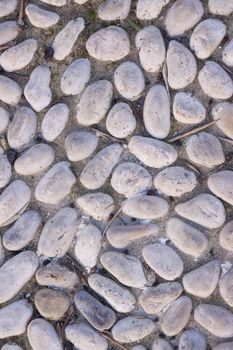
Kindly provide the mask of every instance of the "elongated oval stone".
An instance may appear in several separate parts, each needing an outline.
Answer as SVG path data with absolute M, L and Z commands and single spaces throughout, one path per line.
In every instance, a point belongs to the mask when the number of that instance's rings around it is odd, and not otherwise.
M 204 336 L 200 333 L 195 330 L 191 329 L 187 330 L 185 330 L 180 337 L 179 342 L 179 350 L 185 349 L 186 350 L 206 350 L 206 342 Z
M 155 1 L 147 0 L 138 0 L 137 2 L 136 15 L 138 19 L 143 20 L 149 20 L 157 18 L 161 12 L 164 6 L 168 4 L 170 0 L 159 0 Z
M 233 61 L 232 57 L 233 53 L 233 40 L 230 40 L 224 48 L 222 54 L 222 61 L 228 66 L 232 67 L 233 65 Z
M 233 306 L 233 296 L 232 292 L 233 288 L 233 269 L 231 269 L 231 270 L 221 277 L 219 283 L 219 291 L 224 301 L 231 307 Z
M 41 126 L 42 134 L 45 140 L 52 142 L 62 133 L 68 121 L 69 115 L 69 109 L 67 105 L 63 103 L 58 103 L 51 107 L 44 117 Z
M 129 13 L 131 4 L 131 0 L 116 0 L 118 1 L 112 0 L 106 0 L 102 3 L 101 3 L 98 9 L 98 16 L 101 20 L 108 21 L 122 20 L 126 19 Z
M 206 110 L 202 103 L 194 96 L 190 93 L 182 92 L 178 92 L 175 96 L 173 100 L 173 114 L 176 120 L 180 122 L 180 123 L 189 124 L 197 124 L 203 121 L 206 117 Z
M 232 205 L 233 205 L 232 180 L 233 182 L 233 171 L 229 170 L 224 170 L 213 174 L 209 176 L 207 183 L 208 187 L 212 193 L 213 193 L 220 198 L 226 202 Z
M 59 21 L 60 17 L 57 13 L 50 11 L 44 9 L 40 7 L 33 4 L 26 5 L 25 12 L 29 20 L 32 25 L 38 28 L 48 28 L 54 25 Z
M 6 21 L 0 23 L 0 45 L 3 45 L 16 39 L 19 33 L 19 27 L 16 21 Z M 0 2 L 0 17 L 1 15 L 1 4 Z
M 88 131 L 74 131 L 66 137 L 65 142 L 65 148 L 67 156 L 69 160 L 74 162 L 83 160 L 87 158 L 94 152 L 97 147 L 98 143 L 98 139 L 96 135 Z
M 15 11 L 17 6 L 17 0 L 4 0 L 0 2 L 0 17 L 4 17 L 9 15 Z
M 227 16 L 230 15 L 233 10 L 233 1 L 231 0 L 209 0 L 208 4 L 210 12 L 217 15 Z
M 219 242 L 222 248 L 223 248 L 229 251 L 233 251 L 233 221 L 231 221 L 227 223 L 220 232 L 219 237 Z
M 233 103 L 227 102 L 223 102 L 216 104 L 213 109 L 212 112 L 213 117 L 216 122 L 216 126 L 227 136 L 232 139 L 233 139 L 233 122 L 232 118 L 233 110 Z
M 109 215 L 113 212 L 114 208 L 114 204 L 113 199 L 110 195 L 103 193 L 99 192 L 95 192 L 97 193 L 92 193 L 86 194 L 78 198 L 76 202 L 79 207 L 83 210 L 85 214 L 90 216 L 97 220 L 102 221 L 104 221 L 108 219 Z
M 4 188 L 10 181 L 12 174 L 11 165 L 6 155 L 2 154 L 0 154 L 0 189 Z
M 11 79 L 5 76 L 1 75 L 0 76 L 0 100 L 5 103 L 10 105 L 14 106 L 18 105 L 22 95 L 22 89 L 20 85 L 18 83 Z
M 136 119 L 134 115 L 132 110 L 128 104 L 124 102 L 119 102 L 114 105 L 109 112 L 106 119 L 106 128 L 111 135 L 117 138 L 124 138 L 132 134 L 136 127 Z

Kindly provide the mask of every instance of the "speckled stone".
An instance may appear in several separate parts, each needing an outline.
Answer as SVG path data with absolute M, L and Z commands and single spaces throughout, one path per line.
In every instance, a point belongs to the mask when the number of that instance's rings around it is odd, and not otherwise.
M 91 64 L 88 58 L 81 58 L 72 62 L 66 69 L 63 74 L 61 78 L 61 88 L 64 94 L 69 95 L 77 95 L 81 93 L 90 79 L 91 71 Z
M 5 76 L 1 75 L 0 76 L 0 100 L 8 105 L 17 106 L 21 98 L 22 94 L 22 89 L 20 85 L 15 81 Z
M 205 337 L 200 333 L 195 330 L 191 329 L 184 331 L 181 335 L 179 339 L 179 350 L 206 350 L 206 344 Z
M 124 102 L 119 102 L 114 105 L 109 112 L 106 119 L 106 128 L 111 135 L 117 138 L 125 138 L 131 134 L 132 134 L 136 127 L 136 119 L 134 115 L 132 110 L 128 104 Z
M 96 135 L 95 134 L 88 131 L 74 131 L 67 136 L 65 140 L 65 148 L 67 156 L 68 159 L 73 162 L 80 161 L 85 159 L 91 156 L 92 153 L 96 150 L 98 143 L 98 139 Z
M 12 175 L 11 165 L 6 155 L 4 154 L 0 154 L 0 189 L 2 189 L 10 182 Z
M 151 20 L 157 18 L 160 14 L 164 6 L 168 4 L 171 1 L 169 0 L 159 0 L 155 1 L 147 0 L 138 0 L 137 2 L 136 15 L 138 19 L 143 20 Z
M 53 105 L 45 115 L 42 121 L 41 128 L 42 134 L 44 139 L 50 142 L 53 142 L 63 131 L 68 121 L 69 115 L 69 109 L 67 105 L 63 103 L 59 103 L 54 105 Z
M 153 342 L 152 346 L 152 350 L 172 350 L 172 348 L 168 341 L 162 338 L 158 338 Z
M 10 120 L 10 113 L 5 109 L 0 106 L 0 134 L 4 133 L 7 128 L 8 125 Z
M 209 0 L 208 4 L 210 12 L 217 15 L 227 16 L 230 15 L 233 10 L 233 1 L 231 0 Z
M 219 282 L 219 291 L 224 301 L 231 307 L 233 306 L 233 293 L 232 295 L 233 287 L 233 269 L 231 269 L 231 270 L 221 277 L 220 281 Z
M 77 198 L 76 203 L 79 208 L 81 208 L 85 215 L 86 215 L 90 216 L 96 220 L 101 221 L 106 221 L 114 210 L 114 205 L 113 198 L 109 195 L 105 193 L 99 192 L 91 192 L 93 193 L 88 193 L 81 196 Z
M 206 110 L 202 103 L 193 95 L 189 92 L 180 92 L 175 94 L 173 101 L 173 114 L 176 120 L 180 122 L 180 123 L 189 124 L 197 124 L 203 121 L 206 117 Z
M 230 40 L 224 48 L 222 54 L 222 61 L 228 66 L 232 67 L 233 65 L 233 57 L 232 59 L 233 51 L 233 40 Z M 233 2 L 232 4 L 232 10 L 233 8 Z
M 216 122 L 216 126 L 228 137 L 232 139 L 233 139 L 233 121 L 232 117 L 233 113 L 233 103 L 227 102 L 223 102 L 216 104 L 213 109 L 212 112 L 213 117 Z
M 233 251 L 233 221 L 230 221 L 224 226 L 220 232 L 219 237 L 219 242 L 222 248 L 223 248 L 229 251 Z
M 214 194 L 226 202 L 232 205 L 233 205 L 232 180 L 233 182 L 233 171 L 229 170 L 224 170 L 215 173 L 209 176 L 207 183 L 209 190 Z
M 46 29 L 54 25 L 59 21 L 60 17 L 56 12 L 49 11 L 42 8 L 33 4 L 28 4 L 25 9 L 25 12 L 29 20 L 32 25 L 38 28 L 42 28 Z
M 101 20 L 105 21 L 109 21 L 122 20 L 126 19 L 129 13 L 131 5 L 131 0 L 106 0 L 102 3 L 101 3 L 98 9 L 98 16 Z
M 3 45 L 7 43 L 12 41 L 12 40 L 16 39 L 19 33 L 19 27 L 16 21 L 6 21 L 0 23 L 0 45 Z M 2 10 L 1 12 L 1 6 L 2 2 L 0 4 L 0 17 L 1 17 Z

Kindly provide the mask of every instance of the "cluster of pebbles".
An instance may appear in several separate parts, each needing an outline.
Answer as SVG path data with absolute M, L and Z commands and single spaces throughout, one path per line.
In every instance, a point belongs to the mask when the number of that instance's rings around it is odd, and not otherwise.
M 119 349 L 136 350 L 233 350 L 233 344 L 233 149 L 233 71 L 232 0 L 32 0 L 0 0 L 0 228 L 0 350 L 115 350 Z

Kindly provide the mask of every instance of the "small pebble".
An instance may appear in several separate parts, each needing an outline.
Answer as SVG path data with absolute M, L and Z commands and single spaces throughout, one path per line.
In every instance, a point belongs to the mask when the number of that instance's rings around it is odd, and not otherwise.
M 106 120 L 106 128 L 111 135 L 117 138 L 125 138 L 129 136 L 129 135 L 133 133 L 136 127 L 136 119 L 134 115 L 132 110 L 128 104 L 124 102 L 119 102 L 121 103 L 116 103 L 111 109 L 108 114 Z
M 98 9 L 98 16 L 101 20 L 108 21 L 123 20 L 127 18 L 130 10 L 131 4 L 131 0 L 106 0 L 102 3 L 101 3 Z
M 219 242 L 221 247 L 229 251 L 233 251 L 233 221 L 231 221 L 227 223 L 220 232 L 219 237 Z
M 222 54 L 222 61 L 228 66 L 232 67 L 233 65 L 233 40 L 230 40 L 224 48 Z M 232 10 L 233 8 L 233 2 L 232 4 Z
M 46 29 L 54 25 L 59 21 L 60 17 L 57 13 L 50 11 L 44 9 L 40 7 L 33 4 L 26 5 L 25 12 L 31 24 L 36 27 Z
M 233 139 L 233 122 L 232 118 L 233 110 L 233 103 L 227 102 L 221 102 L 217 104 L 213 107 L 212 113 L 213 117 L 216 122 L 216 126 L 228 137 L 232 139 Z
M 65 140 L 65 148 L 67 156 L 67 157 L 70 161 L 75 162 L 83 160 L 91 156 L 92 153 L 96 150 L 98 143 L 98 139 L 96 135 L 95 134 L 88 131 L 74 131 L 67 136 Z
M 45 140 L 52 142 L 62 133 L 68 121 L 69 115 L 69 109 L 67 105 L 63 103 L 60 103 L 53 105 L 45 115 L 42 122 L 41 127 L 42 134 Z
M 67 0 L 39 0 L 42 1 L 42 2 L 47 4 L 50 5 L 60 7 L 66 5 Z
M 233 288 L 233 269 L 231 269 L 231 270 L 221 277 L 219 284 L 219 291 L 221 296 L 226 303 L 231 307 L 233 306 L 233 296 L 232 292 Z
M 6 21 L 0 23 L 0 45 L 3 45 L 16 39 L 19 33 L 19 27 L 16 21 Z M 1 18 L 2 11 L 1 7 L 2 1 L 0 4 L 0 16 Z
M 210 12 L 217 15 L 228 16 L 232 13 L 233 9 L 233 0 L 209 0 L 208 4 Z
M 77 95 L 81 93 L 90 79 L 91 73 L 91 64 L 88 58 L 81 58 L 74 61 L 67 67 L 62 76 L 61 81 L 61 89 L 64 94 L 69 95 Z
M 157 338 L 153 343 L 152 346 L 152 350 L 171 350 L 173 349 L 167 340 L 161 338 Z
M 173 114 L 176 120 L 180 122 L 180 123 L 189 124 L 197 124 L 203 121 L 206 117 L 206 110 L 202 103 L 194 96 L 193 97 L 192 93 L 186 92 L 180 92 L 175 94 L 173 101 Z
M 0 3 L 0 18 L 3 17 L 7 16 L 11 14 L 16 10 L 17 6 L 17 0 L 2 0 Z
M 212 349 L 214 350 L 232 350 L 233 348 L 233 342 L 225 342 L 220 344 L 219 344 Z
M 139 20 L 149 20 L 156 19 L 160 14 L 164 6 L 168 4 L 171 1 L 169 0 L 159 0 L 155 1 L 147 0 L 138 0 L 137 2 L 136 15 Z
M 108 219 L 110 214 L 114 211 L 114 204 L 113 199 L 110 195 L 100 192 L 94 192 L 96 193 L 91 193 L 85 194 L 80 197 L 76 200 L 76 204 L 82 209 L 85 214 L 86 215 L 90 216 L 96 220 L 101 221 L 105 221 Z
M 214 194 L 226 202 L 232 205 L 233 205 L 232 180 L 233 182 L 233 171 L 229 170 L 224 170 L 213 174 L 209 176 L 207 183 L 209 190 Z
M 10 113 L 5 109 L 0 106 L 0 134 L 4 133 L 8 126 L 10 119 Z
M 20 85 L 18 83 L 11 79 L 5 76 L 1 75 L 0 76 L 0 100 L 8 105 L 17 106 L 21 98 L 22 94 L 22 89 Z
M 2 189 L 10 182 L 12 175 L 11 164 L 8 159 L 6 155 L 4 154 L 0 154 L 0 189 Z
M 179 339 L 179 350 L 206 350 L 206 342 L 204 336 L 200 333 L 195 330 L 191 329 L 184 331 L 181 335 Z

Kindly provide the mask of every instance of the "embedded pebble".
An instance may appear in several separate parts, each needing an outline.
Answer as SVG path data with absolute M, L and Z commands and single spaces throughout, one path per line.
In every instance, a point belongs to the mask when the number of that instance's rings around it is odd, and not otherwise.
M 0 45 L 3 45 L 16 39 L 19 33 L 19 27 L 16 21 L 6 21 L 0 23 Z M 1 2 L 0 5 L 0 18 L 2 13 L 1 8 Z
M 165 167 L 170 165 L 176 161 L 178 155 L 176 149 L 171 145 L 165 142 L 151 138 L 142 136 L 133 136 L 130 140 L 128 146 L 130 152 L 135 156 L 143 163 L 147 166 L 157 168 Z
M 122 153 L 123 149 L 120 144 L 112 144 L 105 147 L 94 156 L 86 165 L 82 171 L 80 177 L 80 181 L 82 185 L 89 189 L 95 190 L 103 186 L 105 182 L 118 162 Z
M 204 93 L 210 97 L 217 99 L 227 99 L 232 97 L 233 91 L 233 81 L 229 75 L 220 65 L 215 62 L 211 61 L 206 61 L 204 67 L 199 71 L 198 80 L 200 85 Z
M 90 85 L 85 89 L 77 106 L 77 112 L 76 116 L 78 123 L 85 126 L 89 126 L 98 123 L 104 118 L 110 107 L 113 93 L 113 86 L 111 82 L 107 80 L 98 80 Z
M 143 309 L 147 314 L 158 314 L 165 309 L 166 309 L 169 304 L 180 296 L 182 292 L 182 285 L 178 282 L 164 282 L 166 283 L 161 283 L 155 287 L 153 287 L 145 288 L 142 292 L 139 297 L 139 302 Z
M 214 350 L 232 350 L 233 348 L 233 342 L 225 342 L 220 344 L 219 344 L 212 349 Z
M 49 5 L 60 7 L 66 5 L 67 0 L 39 0 L 42 1 L 44 3 L 45 3 Z
M 20 85 L 15 81 L 5 76 L 1 75 L 0 76 L 0 100 L 5 103 L 10 105 L 14 106 L 18 105 L 22 95 L 22 89 Z
M 88 58 L 81 58 L 72 62 L 66 69 L 63 74 L 61 78 L 61 89 L 65 95 L 77 95 L 81 93 L 90 79 L 91 71 L 91 64 Z
M 233 288 L 233 269 L 231 269 L 231 270 L 221 277 L 219 284 L 219 290 L 220 294 L 225 302 L 231 307 L 233 306 L 233 296 L 232 292 Z
M 39 255 L 50 257 L 57 257 L 59 258 L 64 256 L 68 250 L 74 237 L 76 229 L 76 221 L 78 216 L 77 215 L 76 210 L 68 207 L 66 207 L 61 209 L 53 216 L 46 222 L 40 236 L 37 249 Z
M 30 251 L 24 251 L 12 257 L 3 264 L 0 268 L 0 278 L 1 282 L 0 287 L 0 303 L 3 303 L 11 299 L 16 296 L 25 284 L 28 283 L 35 273 L 39 265 L 39 261 L 37 256 L 34 252 Z
M 20 346 L 14 343 L 6 343 L 8 344 L 4 344 L 1 348 L 1 350 L 23 350 Z
M 168 341 L 162 338 L 158 338 L 153 342 L 152 346 L 152 350 L 172 350 L 172 348 Z
M 233 171 L 229 170 L 224 170 L 213 174 L 209 176 L 207 183 L 209 190 L 214 194 L 226 202 L 232 205 L 233 205 L 232 180 L 233 182 Z
M 35 111 L 39 112 L 41 111 L 50 104 L 52 98 L 52 94 L 49 84 L 50 86 L 51 74 L 50 69 L 48 66 L 44 65 L 38 65 L 32 72 L 29 80 L 25 87 L 24 92 L 25 97 L 29 103 L 33 108 Z
M 85 214 L 86 215 L 90 216 L 96 220 L 101 221 L 106 221 L 111 213 L 113 212 L 114 208 L 114 204 L 113 199 L 110 195 L 100 192 L 95 192 L 97 193 L 93 193 L 85 194 L 76 200 L 76 204 L 82 209 Z
M 196 76 L 197 72 L 197 64 L 195 59 L 193 55 L 190 50 L 177 41 L 173 40 L 169 42 L 167 53 L 167 60 L 168 82 L 170 87 L 176 90 L 184 88 L 193 82 Z
M 112 275 L 121 283 L 126 286 L 130 287 L 139 288 L 143 288 L 147 284 L 147 280 L 143 270 L 142 264 L 141 264 L 140 260 L 133 256 L 124 254 L 119 252 L 108 251 L 104 253 L 100 256 L 100 261 L 104 268 Z
M 203 233 L 192 226 L 186 223 L 179 219 L 174 217 L 170 219 L 167 223 L 166 231 L 167 235 L 171 241 L 179 250 L 188 255 L 194 258 L 199 258 L 207 250 L 208 244 L 208 240 Z
M 0 309 L 0 339 L 2 339 L 23 334 L 26 330 L 27 325 L 33 314 L 33 309 L 32 305 L 28 303 L 24 298 L 20 300 L 12 303 L 5 306 Z
M 151 87 L 148 92 L 146 96 L 143 108 L 143 118 L 144 124 L 146 129 L 150 135 L 156 138 L 163 139 L 169 134 L 170 128 L 170 106 L 169 97 L 166 89 L 163 85 L 156 84 Z
M 180 122 L 180 123 L 189 124 L 197 124 L 203 121 L 206 117 L 206 110 L 202 103 L 194 96 L 193 97 L 192 93 L 186 92 L 179 92 L 174 96 L 173 103 L 173 114 L 176 120 Z
M 179 342 L 179 350 L 206 350 L 206 342 L 204 336 L 200 333 L 195 330 L 192 329 L 184 331 L 180 337 Z
M 107 350 L 108 346 L 108 344 L 106 340 L 102 335 L 95 331 L 91 326 L 87 324 L 82 322 L 83 323 L 73 323 L 66 326 L 65 331 L 66 338 L 77 348 L 80 350 Z
M 170 247 L 164 244 L 156 243 L 155 244 L 145 245 L 142 250 L 142 254 L 144 259 L 151 269 L 155 271 L 159 276 L 166 280 L 170 281 L 174 280 L 182 274 L 184 267 L 183 262 L 179 255 Z
M 162 315 L 160 319 L 160 325 L 162 332 L 168 336 L 172 336 L 176 335 L 182 331 L 188 322 L 189 320 L 192 309 L 192 299 L 187 296 L 181 296 L 176 300 L 172 302 L 168 308 Z
M 91 156 L 92 153 L 96 150 L 98 143 L 98 139 L 96 135 L 95 134 L 88 131 L 74 131 L 67 136 L 65 140 L 65 148 L 67 156 L 68 159 L 73 162 L 80 161 L 85 159 Z
M 111 135 L 117 138 L 125 138 L 131 134 L 132 134 L 136 127 L 136 119 L 134 115 L 132 110 L 128 104 L 124 102 L 119 102 L 121 103 L 116 103 L 111 109 L 108 114 L 106 120 L 106 128 Z
M 233 336 L 233 314 L 229 311 L 223 307 L 211 304 L 199 304 L 194 311 L 194 318 L 196 322 L 200 324 L 203 328 L 207 329 L 210 333 L 217 337 L 222 338 L 228 338 Z
M 96 273 L 89 275 L 88 279 L 88 283 L 91 288 L 99 295 L 104 298 L 111 307 L 118 312 L 123 313 L 127 313 L 131 311 L 134 307 L 136 303 L 136 299 L 132 293 L 125 288 L 116 283 L 115 281 Z
M 233 40 L 230 40 L 224 48 L 222 54 L 222 61 L 228 66 L 232 67 L 233 65 Z M 233 2 L 232 4 L 232 11 L 233 9 Z
M 208 4 L 210 12 L 214 14 L 219 15 L 227 16 L 231 14 L 233 10 L 233 0 L 209 0 Z
M 219 199 L 212 195 L 206 193 L 202 193 L 185 202 L 176 205 L 175 209 L 176 213 L 185 218 L 205 227 L 209 229 L 212 229 L 220 227 L 224 224 L 226 217 L 225 209 L 222 203 Z
M 8 111 L 0 106 L 0 134 L 4 132 L 6 130 L 10 120 L 10 115 Z
M 83 290 L 77 292 L 74 299 L 76 307 L 78 310 L 88 321 L 94 328 L 100 331 L 106 330 L 111 328 L 116 321 L 116 316 L 113 310 L 106 306 L 105 306 L 90 294 Z
M 111 185 L 115 191 L 127 197 L 127 198 L 147 191 L 152 187 L 152 178 L 149 172 L 143 167 L 138 164 L 131 162 L 123 162 L 114 169 L 111 180 Z
M 30 345 L 32 348 L 32 350 L 42 350 L 48 348 L 46 349 L 53 350 L 63 350 L 63 347 L 60 341 L 58 334 L 55 329 L 51 323 L 41 318 L 36 318 L 29 323 L 27 330 L 27 335 Z
M 138 0 L 137 2 L 136 15 L 138 19 L 143 20 L 150 20 L 155 19 L 158 17 L 162 10 L 164 6 L 168 4 L 171 1 L 169 0 L 159 0 L 155 1 L 147 0 Z
M 233 121 L 232 117 L 233 111 L 233 103 L 227 102 L 223 102 L 216 104 L 213 109 L 212 112 L 213 117 L 216 122 L 216 126 L 227 136 L 232 139 L 233 139 Z
M 99 6 L 98 11 L 98 16 L 101 20 L 108 21 L 122 20 L 126 19 L 129 13 L 131 4 L 131 0 L 106 0 Z
M 233 251 L 233 221 L 231 221 L 227 223 L 220 232 L 219 237 L 219 242 L 221 247 L 229 251 Z
M 94 33 L 90 36 L 86 43 L 86 48 L 90 56 L 91 56 L 97 60 L 102 61 L 107 61 L 114 62 L 118 61 L 122 59 L 128 55 L 130 51 L 130 43 L 128 35 L 126 31 L 120 27 L 113 25 L 101 29 Z
M 73 173 L 70 169 L 70 163 L 65 161 L 60 161 L 62 162 L 57 163 L 49 170 L 46 173 L 41 179 L 38 184 L 35 190 L 35 198 L 39 201 L 44 203 L 53 204 L 57 204 L 69 194 L 73 185 L 74 185 L 76 179 Z
M 185 144 L 185 150 L 190 161 L 198 165 L 208 168 L 213 168 L 225 162 L 225 157 L 222 146 L 220 142 L 217 137 L 209 133 L 205 132 L 201 132 L 194 135 L 188 137 Z
M 166 54 L 166 50 L 164 41 L 161 33 L 159 29 L 152 25 L 147 27 L 146 27 L 139 31 L 135 38 L 136 49 L 137 48 L 141 65 L 145 71 L 152 73 L 158 73 L 161 68 L 164 62 Z
M 4 154 L 0 154 L 0 189 L 4 188 L 10 181 L 12 174 L 11 165 L 6 155 Z M 1 119 L 1 115 L 0 117 Z
M 29 20 L 32 25 L 38 28 L 48 28 L 54 25 L 59 21 L 60 17 L 57 13 L 50 11 L 44 9 L 40 7 L 33 4 L 26 5 L 25 12 Z
M 34 210 L 28 210 L 24 212 L 14 224 L 14 225 L 4 232 L 2 241 L 5 248 L 9 250 L 14 251 L 20 250 L 27 246 L 35 237 L 38 230 L 42 222 L 40 214 Z
M 137 345 L 135 346 L 134 346 L 130 349 L 133 350 L 148 350 L 142 345 Z
M 54 160 L 55 154 L 55 153 L 52 147 L 44 143 L 39 143 L 41 144 L 36 144 L 28 149 L 21 155 L 17 158 L 14 164 L 15 171 L 19 174 L 21 175 L 28 176 L 36 174 L 45 170 L 51 165 Z
M 133 101 L 138 99 L 142 94 L 145 87 L 145 80 L 142 72 L 138 65 L 136 63 L 129 61 L 123 63 L 118 66 L 114 73 L 114 84 L 116 88 L 120 95 L 128 100 Z
M 16 10 L 17 6 L 17 0 L 2 0 L 0 3 L 0 18 L 3 17 L 7 16 L 14 12 Z
M 41 126 L 42 134 L 45 140 L 52 142 L 61 134 L 65 127 L 68 121 L 69 113 L 69 109 L 67 105 L 63 103 L 58 103 L 51 107 L 44 117 Z
M 2 239 L 0 239 L 0 267 L 4 261 L 5 257 L 5 252 L 3 248 L 2 241 Z

